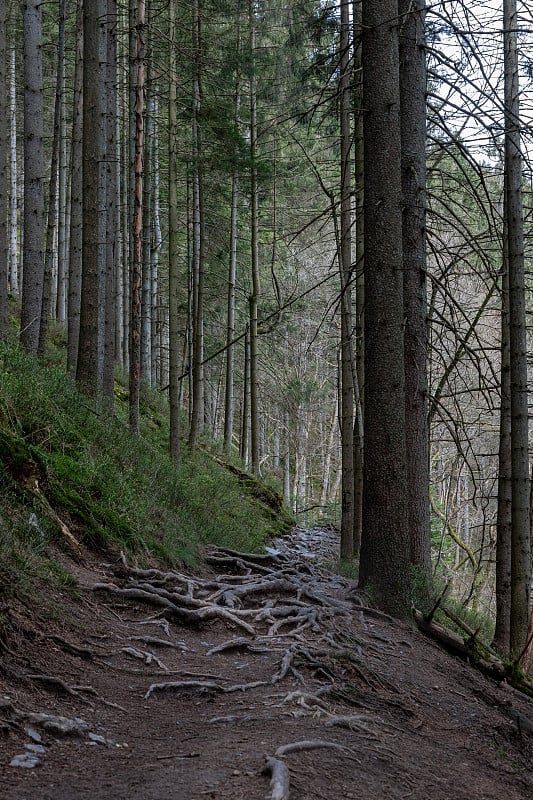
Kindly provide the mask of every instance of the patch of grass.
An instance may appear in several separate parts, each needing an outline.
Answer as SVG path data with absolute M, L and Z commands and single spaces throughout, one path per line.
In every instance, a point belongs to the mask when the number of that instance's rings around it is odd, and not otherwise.
M 97 549 L 115 552 L 124 548 L 146 564 L 154 558 L 170 563 L 197 563 L 202 546 L 208 543 L 257 552 L 269 537 L 287 529 L 293 520 L 284 512 L 279 494 L 246 473 L 236 474 L 203 450 L 191 454 L 185 448 L 180 466 L 173 465 L 167 456 L 168 428 L 163 397 L 154 392 L 144 392 L 141 437 L 131 436 L 127 424 L 127 396 L 117 383 L 115 418 L 104 417 L 92 401 L 78 392 L 74 382 L 54 363 L 46 367 L 20 350 L 15 343 L 0 343 L 0 489 L 8 495 L 8 513 L 4 515 L 4 534 L 0 539 L 0 581 L 21 586 L 25 574 L 31 580 L 37 569 L 34 559 L 41 560 L 41 575 L 61 583 L 64 577 L 51 563 L 46 551 L 48 544 L 62 542 L 61 523 L 65 524 L 77 539 Z
M 326 565 L 328 569 L 350 580 L 356 581 L 358 579 L 359 569 L 359 559 L 354 557 L 353 559 L 338 559 L 331 563 Z

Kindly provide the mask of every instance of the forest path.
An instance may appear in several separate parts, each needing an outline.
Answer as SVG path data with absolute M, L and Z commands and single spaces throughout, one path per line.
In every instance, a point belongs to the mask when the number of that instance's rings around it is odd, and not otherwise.
M 196 800 L 264 800 L 268 798 L 303 800 L 330 798 L 467 800 L 533 797 L 533 735 L 518 731 L 508 712 L 509 703 L 533 720 L 533 702 L 493 682 L 445 652 L 412 627 L 357 605 L 349 582 L 315 564 L 328 559 L 336 534 L 296 530 L 286 542 L 274 542 L 272 552 L 256 559 L 221 550 L 212 553 L 210 569 L 200 575 L 135 571 L 126 564 L 67 564 L 77 581 L 77 599 L 65 592 L 46 599 L 56 614 L 54 623 L 33 619 L 20 603 L 4 611 L 4 635 L 10 650 L 0 651 L 0 743 L 0 796 L 6 800 Z M 318 559 L 309 551 L 318 538 L 322 552 Z

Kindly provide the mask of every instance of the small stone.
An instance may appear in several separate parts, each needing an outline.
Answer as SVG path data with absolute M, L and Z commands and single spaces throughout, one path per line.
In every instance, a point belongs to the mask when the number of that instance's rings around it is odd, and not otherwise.
M 25 747 L 26 750 L 32 753 L 35 753 L 42 754 L 46 753 L 46 749 L 43 745 L 37 744 L 26 744 Z
M 41 743 L 40 742 L 42 741 L 42 737 L 40 733 L 33 728 L 30 727 L 25 729 L 26 734 L 35 742 Z
M 40 759 L 37 755 L 30 753 L 25 753 L 14 756 L 10 762 L 10 766 L 14 767 L 29 768 L 33 768 L 40 764 Z

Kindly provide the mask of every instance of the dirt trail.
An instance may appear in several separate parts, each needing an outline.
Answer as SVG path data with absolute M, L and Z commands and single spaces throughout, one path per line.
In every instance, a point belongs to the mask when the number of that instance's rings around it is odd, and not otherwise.
M 309 551 L 318 538 L 325 559 L 334 535 L 299 532 L 288 546 L 278 544 L 262 559 L 250 560 L 220 550 L 212 556 L 209 574 L 193 575 L 133 571 L 125 564 L 68 564 L 78 583 L 78 599 L 62 593 L 47 598 L 47 622 L 33 618 L 22 604 L 4 610 L 4 636 L 10 651 L 0 649 L 0 796 L 6 800 L 197 800 L 284 799 L 336 798 L 450 800 L 533 798 L 533 734 L 516 728 L 511 707 L 533 720 L 533 703 L 508 688 L 497 685 L 445 652 L 415 629 L 357 605 L 350 594 L 351 584 L 317 566 Z M 55 621 L 49 622 L 50 608 L 56 609 Z M 75 728 L 66 736 L 61 726 Z

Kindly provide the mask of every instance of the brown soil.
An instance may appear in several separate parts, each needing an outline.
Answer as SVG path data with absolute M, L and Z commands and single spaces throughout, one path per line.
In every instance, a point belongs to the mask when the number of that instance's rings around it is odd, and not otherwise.
M 126 577 L 113 575 L 110 566 L 88 561 L 83 565 L 68 563 L 77 581 L 79 598 L 57 592 L 42 598 L 46 607 L 35 615 L 19 602 L 4 610 L 4 631 L 0 646 L 0 796 L 6 800 L 201 800 L 256 800 L 277 797 L 264 770 L 266 759 L 286 744 L 308 742 L 291 752 L 278 751 L 277 759 L 289 768 L 291 800 L 339 798 L 438 800 L 508 800 L 533 797 L 533 734 L 518 728 L 513 709 L 533 721 L 533 702 L 506 686 L 496 684 L 446 652 L 411 626 L 346 604 L 350 585 L 337 577 L 301 566 L 316 587 L 316 620 L 297 634 L 289 622 L 268 637 L 269 623 L 253 621 L 256 638 L 225 620 L 207 620 L 195 628 L 170 620 L 167 635 L 162 610 L 146 603 L 92 590 L 95 583 L 108 582 L 126 586 Z M 78 735 L 61 735 L 46 729 L 42 719 L 23 716 L 24 711 L 84 720 Z M 45 749 L 32 769 L 10 765 L 34 741 Z M 208 684 L 165 691 L 147 691 L 153 683 L 196 680 Z M 244 636 L 255 649 L 233 649 L 208 655 L 213 646 Z M 261 594 L 245 601 L 245 608 L 264 609 L 273 599 Z M 228 692 L 220 688 L 264 681 L 264 685 Z M 170 647 L 138 638 L 149 637 L 178 646 Z M 309 609 L 314 601 L 302 596 L 300 608 Z M 144 652 L 144 662 L 126 648 Z

